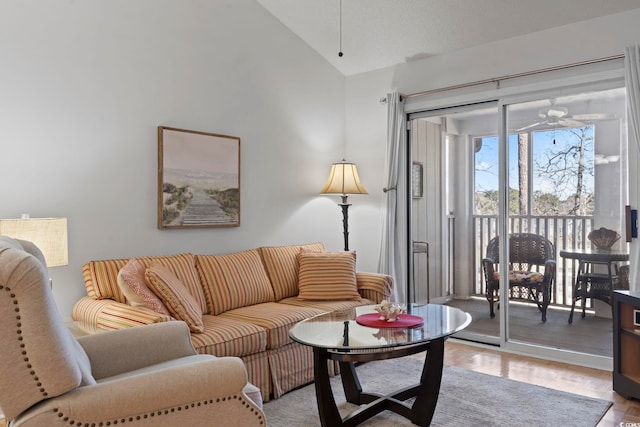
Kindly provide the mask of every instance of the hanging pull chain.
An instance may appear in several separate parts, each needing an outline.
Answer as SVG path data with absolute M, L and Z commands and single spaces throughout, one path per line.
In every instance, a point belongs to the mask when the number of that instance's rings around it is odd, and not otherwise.
M 339 20 L 339 51 L 338 56 L 341 57 L 343 56 L 342 47 L 342 0 L 340 0 Z

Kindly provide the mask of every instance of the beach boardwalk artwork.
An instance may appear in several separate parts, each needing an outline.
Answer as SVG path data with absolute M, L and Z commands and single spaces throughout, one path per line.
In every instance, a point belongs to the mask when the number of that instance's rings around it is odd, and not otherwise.
M 158 228 L 236 227 L 240 225 L 240 139 L 236 137 L 159 126 L 158 134 Z

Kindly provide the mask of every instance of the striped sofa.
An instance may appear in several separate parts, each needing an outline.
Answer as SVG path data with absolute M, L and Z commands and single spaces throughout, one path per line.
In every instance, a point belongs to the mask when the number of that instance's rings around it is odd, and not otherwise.
M 298 321 L 324 312 L 375 303 L 391 298 L 393 282 L 390 276 L 375 273 L 351 272 L 357 285 L 356 298 L 341 294 L 335 289 L 336 298 L 316 297 L 305 289 L 305 298 L 299 287 L 299 274 L 303 273 L 300 262 L 303 253 L 323 253 L 322 243 L 315 244 L 264 247 L 223 255 L 204 255 L 185 253 L 169 256 L 138 257 L 134 259 L 149 271 L 152 266 L 163 266 L 174 273 L 197 305 L 196 310 L 202 313 L 200 327 L 191 333 L 192 341 L 198 353 L 240 357 L 245 363 L 250 381 L 260 388 L 265 402 L 313 380 L 313 360 L 311 348 L 291 341 L 287 331 Z M 75 304 L 72 316 L 77 325 L 90 333 L 131 327 L 167 321 L 173 318 L 143 306 L 132 306 L 118 284 L 118 273 L 130 260 L 126 259 L 93 260 L 83 265 L 83 274 L 87 295 Z M 335 279 L 344 273 L 336 263 L 336 271 L 327 273 Z M 310 282 L 300 276 L 300 284 Z M 327 276 L 326 272 L 321 275 L 323 280 Z

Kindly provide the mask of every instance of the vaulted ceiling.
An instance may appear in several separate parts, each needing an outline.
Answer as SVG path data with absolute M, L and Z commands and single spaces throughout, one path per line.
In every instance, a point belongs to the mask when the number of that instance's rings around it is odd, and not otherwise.
M 260 4 L 346 76 L 369 71 L 409 61 L 462 49 L 625 11 L 640 8 L 640 0 L 257 0 Z M 344 53 L 342 57 L 337 56 L 340 50 Z

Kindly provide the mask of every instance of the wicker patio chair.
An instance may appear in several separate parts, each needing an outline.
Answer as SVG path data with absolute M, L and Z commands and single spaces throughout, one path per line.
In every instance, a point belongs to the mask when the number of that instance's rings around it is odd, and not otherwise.
M 542 322 L 546 322 L 546 312 L 551 299 L 552 291 L 556 273 L 555 248 L 551 242 L 540 235 L 526 233 L 510 234 L 509 241 L 509 298 L 514 299 L 527 300 L 536 304 L 542 314 Z M 490 307 L 490 318 L 495 317 L 494 304 L 499 302 L 499 292 L 500 278 L 498 266 L 499 262 L 499 250 L 498 237 L 494 237 L 489 243 L 486 250 L 486 256 L 482 261 L 486 284 L 486 297 Z

